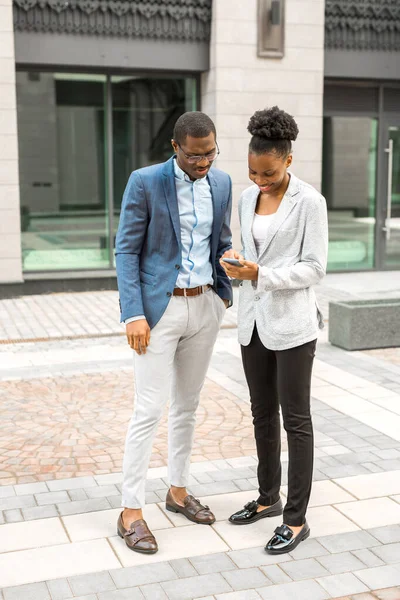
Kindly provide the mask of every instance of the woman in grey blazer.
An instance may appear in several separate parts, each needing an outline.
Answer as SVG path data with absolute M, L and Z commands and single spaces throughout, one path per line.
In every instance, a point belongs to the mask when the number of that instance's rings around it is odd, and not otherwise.
M 281 482 L 279 405 L 288 439 L 289 460 L 287 501 L 283 511 L 283 524 L 277 529 L 265 548 L 269 554 L 280 554 L 291 551 L 310 534 L 306 513 L 311 490 L 313 465 L 313 431 L 310 410 L 310 383 L 318 329 L 324 325 L 312 286 L 320 281 L 326 273 L 328 234 L 326 201 L 314 188 L 288 172 L 292 159 L 292 144 L 298 134 L 297 124 L 292 117 L 277 107 L 268 110 L 257 111 L 250 120 L 248 129 L 252 136 L 249 149 L 249 177 L 255 183 L 243 192 L 239 206 L 243 251 L 234 255 L 242 263 L 240 267 L 220 261 L 229 276 L 240 280 L 238 328 L 245 374 L 249 387 L 258 458 L 259 499 L 249 503 L 229 519 L 234 524 L 248 524 L 263 518 L 282 514 L 282 505 L 279 494 Z

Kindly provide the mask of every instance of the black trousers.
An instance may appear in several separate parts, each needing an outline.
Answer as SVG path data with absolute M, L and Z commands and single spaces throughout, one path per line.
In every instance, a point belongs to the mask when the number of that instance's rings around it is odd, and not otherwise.
M 268 350 L 262 343 L 255 327 L 250 344 L 241 348 L 245 374 L 250 391 L 251 405 L 258 458 L 259 503 L 268 506 L 278 501 L 281 483 L 281 467 L 280 456 L 281 450 L 279 406 L 281 406 L 284 427 L 287 433 L 289 458 L 287 503 L 284 509 L 283 522 L 290 526 L 300 526 L 304 524 L 306 512 L 311 491 L 313 466 L 313 430 L 310 409 L 310 397 L 312 366 L 315 354 L 316 340 L 297 347 L 281 351 Z

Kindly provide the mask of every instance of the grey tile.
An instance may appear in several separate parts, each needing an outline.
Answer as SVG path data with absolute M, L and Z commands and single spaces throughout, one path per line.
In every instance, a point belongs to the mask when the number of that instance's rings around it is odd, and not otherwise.
M 351 476 L 359 475 L 368 473 L 369 471 L 360 465 L 343 465 L 339 467 L 325 467 L 321 469 L 324 474 L 330 479 L 334 479 Z
M 101 486 L 105 485 L 118 484 L 122 482 L 123 480 L 123 474 L 121 473 L 111 473 L 107 474 L 99 475 L 95 476 L 95 478 L 96 482 Z
M 210 473 L 205 472 L 203 473 L 196 473 L 196 478 L 198 482 L 198 483 L 203 484 L 215 482 L 212 476 L 212 472 Z
M 400 542 L 394 543 L 377 547 L 372 550 L 384 563 L 389 564 L 400 563 Z
M 159 478 L 160 479 L 150 479 L 146 480 L 146 491 L 149 491 L 167 490 L 168 486 L 163 480 Z
M 375 473 L 382 472 L 382 469 L 379 467 L 374 463 L 363 463 L 362 466 L 372 473 Z
M 235 480 L 235 483 L 238 488 L 243 491 L 249 491 L 257 489 L 257 486 L 253 485 L 250 481 L 249 479 L 238 479 L 240 480 Z
M 385 471 L 389 471 L 400 470 L 400 459 L 393 459 L 389 460 L 379 460 L 375 461 L 377 465 Z
M 80 488 L 85 488 L 92 487 L 97 485 L 97 483 L 93 477 L 89 476 L 87 477 L 83 477 L 73 478 L 58 480 L 48 481 L 47 485 L 50 491 L 55 491 L 70 490 Z
M 0 525 L 3 524 L 4 524 L 5 520 L 4 516 L 2 511 L 0 511 Z
M 232 591 L 231 587 L 227 582 L 220 574 L 214 573 L 215 574 L 201 575 L 194 577 L 161 583 L 170 600 L 188 600 L 197 597 L 200 589 L 203 595 L 213 595 L 222 593 Z
M 222 574 L 234 591 L 235 590 L 243 590 L 266 586 L 271 584 L 271 582 L 259 568 L 249 568 L 247 569 L 239 569 L 223 572 Z
M 3 589 L 4 600 L 51 600 L 50 594 L 47 587 L 45 583 L 34 583 L 15 587 L 11 587 Z
M 158 503 L 161 501 L 165 501 L 165 492 L 163 497 L 158 496 L 156 492 L 146 492 L 145 495 L 145 500 L 146 504 L 149 504 Z
M 97 596 L 98 600 L 144 600 L 144 596 L 138 587 L 133 588 L 128 588 L 121 590 L 106 592 L 99 593 Z
M 71 501 L 66 491 L 61 491 L 59 492 L 49 492 L 35 495 L 35 498 L 39 506 L 42 506 L 50 504 L 55 504 L 62 503 Z
M 26 508 L 36 506 L 36 502 L 33 495 L 27 495 L 25 496 L 20 496 L 1 498 L 0 501 L 0 510 L 10 510 L 15 509 Z
M 199 556 L 195 557 L 191 557 L 190 560 L 197 572 L 201 575 L 225 571 L 232 570 L 236 568 L 235 564 L 232 561 L 227 554 L 221 553 L 216 554 Z
M 370 529 L 369 533 L 380 542 L 384 544 L 388 544 L 398 542 L 400 542 L 400 525 L 391 525 L 388 526 Z
M 383 460 L 392 459 L 399 459 L 400 457 L 400 451 L 396 449 L 377 449 L 373 452 L 378 456 L 378 458 Z
M 368 587 L 363 583 L 352 573 L 344 573 L 329 576 L 317 580 L 320 585 L 334 598 L 336 598 L 340 596 L 356 594 L 369 591 Z
M 318 558 L 319 562 L 332 574 L 336 574 L 348 572 L 353 571 L 364 568 L 365 565 L 355 556 L 349 552 L 344 552 L 342 553 L 332 554 L 324 556 Z
M 14 486 L 14 489 L 17 496 L 21 496 L 33 494 L 38 494 L 48 492 L 49 490 L 45 482 L 36 482 L 35 483 L 19 484 Z
M 253 472 L 250 468 L 240 469 L 229 468 L 222 470 L 213 472 L 213 477 L 214 481 L 227 481 L 239 479 L 247 479 L 253 477 Z
M 0 486 L 0 499 L 3 498 L 12 497 L 16 495 L 15 493 L 14 486 Z
M 82 595 L 95 593 L 115 590 L 116 587 L 110 575 L 107 571 L 103 571 L 103 572 L 79 575 L 68 578 L 68 582 L 72 590 L 75 595 Z
M 274 584 L 281 584 L 291 582 L 291 578 L 277 565 L 271 565 L 267 566 L 259 567 L 265 574 L 270 581 Z
M 93 499 L 82 501 L 70 502 L 61 504 L 57 504 L 57 508 L 61 516 L 64 516 L 89 512 L 96 511 L 105 510 L 110 508 L 109 502 L 104 498 L 99 498 L 97 499 Z
M 343 455 L 338 455 L 339 462 L 345 465 L 350 464 L 360 464 L 377 461 L 377 457 L 371 452 L 354 452 L 352 453 L 347 453 Z
M 199 484 L 194 486 L 190 486 L 190 490 L 193 495 L 197 497 L 229 493 L 239 491 L 239 488 L 231 481 L 217 481 L 207 484 Z
M 157 563 L 157 568 L 156 570 L 152 564 L 113 570 L 110 573 L 115 583 L 118 588 L 124 588 L 145 585 L 151 583 L 155 583 L 177 579 L 178 576 L 168 562 Z
M 71 589 L 68 583 L 67 579 L 56 579 L 54 580 L 46 581 L 52 600 L 68 600 L 73 597 Z
M 112 508 L 121 508 L 121 497 L 119 493 L 117 496 L 106 497 L 109 503 Z M 150 504 L 151 503 L 147 501 L 147 499 L 146 498 L 146 504 Z
M 77 597 L 74 597 L 74 600 L 97 600 L 97 596 L 94 594 L 90 594 L 90 595 L 81 596 Z
M 312 558 L 322 556 L 327 554 L 328 552 L 317 540 L 312 538 L 308 538 L 308 539 L 301 543 L 295 550 L 292 557 L 297 560 L 301 559 Z
M 107 486 L 103 486 L 88 488 L 85 493 L 87 494 L 88 498 L 102 498 L 110 496 L 120 495 L 120 493 L 115 485 L 109 485 Z
M 71 501 L 82 501 L 88 499 L 88 496 L 85 490 L 81 488 L 76 489 L 68 490 L 68 495 Z M 92 488 L 87 488 L 90 489 Z
M 20 509 L 12 509 L 10 510 L 6 510 L 3 512 L 4 518 L 6 523 L 15 523 L 20 522 L 24 520 Z
M 50 505 L 48 506 L 43 506 L 27 508 L 22 510 L 23 517 L 26 521 L 39 519 L 46 518 L 57 517 L 58 513 L 55 506 Z
M 312 600 L 327 600 L 330 596 L 317 582 L 310 580 L 303 581 L 300 581 L 258 589 L 257 590 L 263 600 Z
M 366 531 L 354 531 L 356 532 L 351 532 L 321 537 L 317 539 L 329 552 L 334 553 L 357 550 L 364 548 L 370 548 L 378 545 L 375 538 Z
M 198 574 L 193 565 L 185 557 L 181 559 L 177 559 L 169 561 L 169 563 L 172 567 L 180 579 L 181 578 L 195 576 Z
M 366 567 L 372 567 L 381 566 L 384 564 L 371 550 L 367 549 L 354 550 L 353 553 Z
M 273 556 L 266 553 L 263 547 L 258 548 L 254 548 L 243 550 L 232 551 L 227 554 L 239 568 L 246 568 L 258 566 L 262 566 L 287 562 L 291 560 L 290 556 L 287 554 Z
M 297 560 L 282 564 L 281 567 L 284 572 L 286 572 L 291 579 L 296 581 L 310 579 L 323 576 L 329 573 L 322 565 L 313 558 L 307 559 Z
M 197 600 L 212 600 L 216 597 L 216 600 L 260 600 L 261 597 L 256 590 L 247 590 L 241 591 L 230 592 L 222 594 L 218 594 L 214 597 L 215 596 L 205 598 L 201 598 Z
M 149 584 L 145 586 L 141 586 L 140 590 L 146 599 L 147 600 L 168 600 L 168 596 L 166 594 L 164 590 L 159 583 L 152 583 L 154 584 Z
M 389 566 L 384 566 L 361 570 L 354 572 L 356 576 L 371 589 L 374 590 L 400 585 L 400 565 L 387 565 Z

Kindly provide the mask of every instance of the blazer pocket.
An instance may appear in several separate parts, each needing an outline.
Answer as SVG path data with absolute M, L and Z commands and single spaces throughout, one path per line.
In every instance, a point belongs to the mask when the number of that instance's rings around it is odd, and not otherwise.
M 311 318 L 308 300 L 304 289 L 298 289 L 294 290 L 290 289 L 288 290 L 276 290 L 271 292 L 269 314 L 270 320 L 269 324 L 272 330 L 279 334 L 293 334 L 298 333 L 311 325 Z
M 155 283 L 155 276 L 142 270 L 140 270 L 140 281 L 145 284 L 150 285 L 154 285 Z
M 276 233 L 271 245 L 271 246 L 277 254 L 284 256 L 295 256 L 299 254 L 300 250 L 300 240 L 298 240 L 298 236 L 299 232 L 298 228 L 292 228 L 290 229 L 279 229 Z

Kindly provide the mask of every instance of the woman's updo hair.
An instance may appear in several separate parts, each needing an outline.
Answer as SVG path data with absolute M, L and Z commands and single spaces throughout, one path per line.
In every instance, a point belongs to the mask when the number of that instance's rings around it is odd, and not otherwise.
M 281 157 L 286 157 L 292 152 L 292 146 L 291 142 L 296 140 L 299 130 L 297 125 L 293 117 L 276 106 L 271 108 L 259 111 L 256 111 L 249 121 L 248 130 L 253 137 L 250 142 L 250 152 L 257 154 L 274 153 Z

